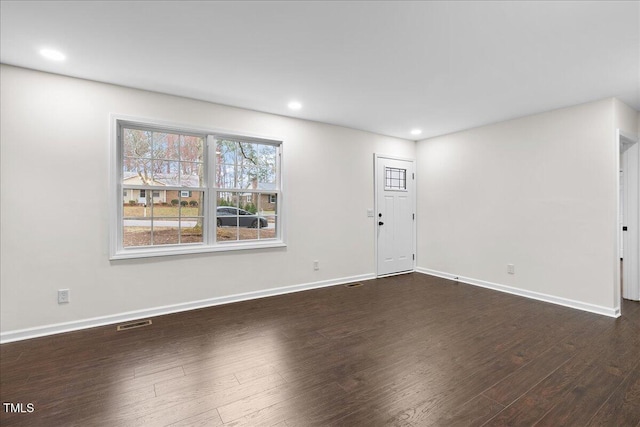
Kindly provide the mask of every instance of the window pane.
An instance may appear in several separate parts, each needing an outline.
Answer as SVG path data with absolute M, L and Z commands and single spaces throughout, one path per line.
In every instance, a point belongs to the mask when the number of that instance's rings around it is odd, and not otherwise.
M 196 191 L 181 191 L 179 204 L 180 208 L 180 216 L 185 217 L 203 216 L 204 200 L 204 192 Z
M 275 146 L 260 144 L 257 149 L 258 153 L 257 158 L 258 167 L 257 168 L 257 175 L 259 183 L 268 184 L 273 184 L 275 189 L 276 177 L 276 164 L 277 152 Z M 259 188 L 262 189 L 274 189 L 272 188 Z
M 153 174 L 153 167 L 151 159 L 152 155 L 152 132 L 132 129 L 123 128 L 122 132 L 123 136 L 123 183 L 128 184 L 146 184 L 152 180 Z
M 275 146 L 250 142 L 241 142 L 222 140 L 217 142 L 216 156 L 217 160 L 216 185 L 222 188 L 257 189 L 271 190 L 275 189 L 276 177 L 276 168 L 277 150 Z
M 179 140 L 180 136 L 176 134 L 157 132 L 153 132 L 153 157 L 157 159 L 179 160 Z
M 144 184 L 144 179 L 152 177 L 152 163 L 151 159 L 127 157 L 123 159 L 123 183 L 128 184 Z
M 189 187 L 200 187 L 204 186 L 204 166 L 202 163 L 184 162 L 180 162 L 180 180 L 179 185 Z
M 223 241 L 238 240 L 239 211 L 238 206 L 240 195 L 236 192 L 217 192 L 217 198 L 216 221 L 216 241 Z
M 260 223 L 259 235 L 259 239 L 271 239 L 275 238 L 277 233 L 276 226 L 276 217 L 278 209 L 277 206 L 277 193 L 259 193 L 259 212 L 262 219 Z
M 125 203 L 123 207 L 123 224 L 125 228 L 130 227 L 136 228 L 129 231 L 133 232 L 139 232 L 143 228 L 150 230 L 152 225 L 152 217 L 153 205 L 146 206 L 142 203 Z M 142 190 L 131 190 L 132 192 L 137 193 Z M 140 201 L 145 199 L 139 198 Z M 150 242 L 145 244 L 152 244 Z
M 222 226 L 224 227 L 218 227 L 216 233 L 216 241 L 220 242 L 223 241 L 238 241 L 238 227 Z
M 167 190 L 166 193 L 166 203 L 171 206 L 174 207 L 179 206 L 180 200 L 179 191 L 175 190 Z
M 229 206 L 234 207 L 238 207 L 239 197 L 240 197 L 238 192 L 221 191 L 223 192 L 217 192 L 217 205 L 219 209 Z
M 237 153 L 238 159 L 238 163 L 246 165 L 253 164 L 253 165 L 257 164 L 258 146 L 262 144 L 243 142 L 238 142 L 238 149 Z
M 275 238 L 277 234 L 276 225 L 276 216 L 263 216 L 267 223 L 267 227 L 261 227 L 259 230 L 259 239 L 270 239 Z
M 203 243 L 203 228 L 202 226 L 203 222 L 203 218 L 181 218 L 181 243 Z
M 250 182 L 251 178 L 255 176 L 255 169 L 258 165 L 256 149 L 257 144 L 238 142 L 237 159 L 237 171 L 239 184 L 237 185 L 241 188 L 249 188 L 248 183 Z
M 180 160 L 184 162 L 200 162 L 200 163 L 204 161 L 204 139 L 200 137 L 184 135 L 181 137 L 180 152 Z
M 217 163 L 221 164 L 225 164 L 234 165 L 236 162 L 236 153 L 237 143 L 234 141 L 218 140 L 216 145 L 216 149 Z
M 223 207 L 225 208 L 218 209 L 218 214 L 216 218 L 217 224 L 216 240 L 221 241 L 238 240 L 238 223 L 237 208 Z
M 252 166 L 239 167 L 237 173 L 237 188 L 246 189 L 258 189 L 258 172 L 257 168 L 251 165 Z
M 155 183 L 150 183 L 150 185 L 156 185 L 179 186 L 179 162 L 175 161 L 157 160 L 153 160 L 153 175 Z
M 236 180 L 235 165 L 229 164 L 218 164 L 216 170 L 216 186 L 220 188 L 236 188 Z
M 123 153 L 125 157 L 147 158 L 151 158 L 152 132 L 132 129 L 123 128 Z
M 179 244 L 179 221 L 175 218 L 163 218 L 153 217 L 152 245 Z
M 239 240 L 257 240 L 258 238 L 258 229 L 256 228 L 240 228 L 239 231 Z
M 151 244 L 151 229 L 150 222 L 146 220 L 124 220 L 123 229 L 123 247 L 147 246 Z
M 258 210 L 261 214 L 266 215 L 272 215 L 277 213 L 277 195 L 274 193 L 259 193 L 259 199 Z

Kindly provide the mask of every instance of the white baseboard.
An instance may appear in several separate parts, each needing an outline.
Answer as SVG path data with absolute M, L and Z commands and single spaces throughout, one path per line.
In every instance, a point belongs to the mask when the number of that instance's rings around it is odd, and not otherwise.
M 17 330 L 0 333 L 0 344 L 40 337 L 118 323 L 203 308 L 219 305 L 267 297 L 338 285 L 359 281 L 375 279 L 375 274 L 372 273 L 296 285 L 213 298 L 202 300 L 128 312 L 68 322 Z
M 572 308 L 615 318 L 620 317 L 620 307 L 610 308 L 591 304 L 569 299 L 508 286 L 485 281 L 456 275 L 444 272 L 437 271 L 419 267 L 414 270 L 419 273 L 456 281 L 472 285 L 507 293 Z

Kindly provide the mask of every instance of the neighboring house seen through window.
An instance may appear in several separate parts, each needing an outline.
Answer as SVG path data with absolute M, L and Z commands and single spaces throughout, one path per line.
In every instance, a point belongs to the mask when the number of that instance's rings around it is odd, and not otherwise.
M 231 135 L 219 135 L 215 133 L 120 120 L 116 120 L 117 146 L 114 151 L 117 156 L 117 190 L 113 193 L 118 196 L 116 218 L 112 235 L 111 258 L 122 258 L 275 246 L 282 246 L 280 210 L 277 201 L 280 192 L 280 163 L 281 141 Z

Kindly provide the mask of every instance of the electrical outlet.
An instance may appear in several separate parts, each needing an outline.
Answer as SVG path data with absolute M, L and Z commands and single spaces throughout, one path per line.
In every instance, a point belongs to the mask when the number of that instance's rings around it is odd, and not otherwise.
M 507 273 L 510 274 L 515 274 L 515 268 L 514 264 L 507 264 Z
M 319 262 L 318 260 L 314 260 L 313 263 L 313 267 L 315 271 L 319 270 Z
M 70 290 L 68 289 L 61 289 L 59 290 L 58 291 L 58 304 L 69 303 L 70 301 Z

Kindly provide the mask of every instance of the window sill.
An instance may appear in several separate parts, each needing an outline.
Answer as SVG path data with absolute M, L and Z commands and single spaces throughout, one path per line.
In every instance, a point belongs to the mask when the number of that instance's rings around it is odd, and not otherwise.
M 236 242 L 220 243 L 214 246 L 202 245 L 178 246 L 171 246 L 147 248 L 123 249 L 110 256 L 109 260 L 119 260 L 180 255 L 195 254 L 217 252 L 224 252 L 242 250 L 274 248 L 286 247 L 286 244 L 281 240 L 268 240 L 270 241 L 244 243 Z

